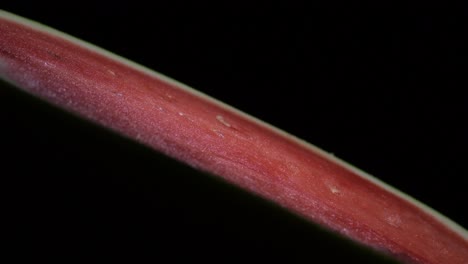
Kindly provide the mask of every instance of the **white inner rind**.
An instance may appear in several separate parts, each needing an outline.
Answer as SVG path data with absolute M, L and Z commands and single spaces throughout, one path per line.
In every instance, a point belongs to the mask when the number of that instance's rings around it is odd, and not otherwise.
M 0 17 L 17 23 L 26 25 L 36 30 L 57 36 L 112 59 L 144 73 L 164 81 L 180 88 L 191 94 L 195 95 L 218 106 L 234 113 L 248 120 L 273 131 L 276 133 L 297 143 L 351 171 L 357 175 L 391 193 L 405 200 L 433 217 L 458 234 L 466 240 L 468 240 L 468 231 L 453 221 L 426 205 L 406 194 L 363 171 L 344 161 L 307 142 L 271 125 L 245 113 L 213 98 L 188 86 L 162 74 L 154 71 L 141 65 L 119 56 L 94 45 L 61 32 L 31 20 L 26 19 L 0 9 Z M 0 77 L 5 80 L 9 81 L 5 75 L 0 70 Z

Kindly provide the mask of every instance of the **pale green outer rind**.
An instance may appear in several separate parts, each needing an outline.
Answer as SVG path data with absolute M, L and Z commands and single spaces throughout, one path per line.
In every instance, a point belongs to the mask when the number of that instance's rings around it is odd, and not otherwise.
M 344 161 L 307 142 L 271 125 L 245 113 L 211 97 L 188 86 L 173 79 L 143 66 L 91 44 L 41 24 L 37 22 L 26 19 L 2 10 L 0 10 L 0 17 L 23 24 L 40 31 L 55 35 L 95 52 L 101 54 L 121 63 L 155 77 L 180 88 L 187 92 L 202 98 L 210 102 L 235 113 L 242 117 L 271 130 L 278 134 L 291 140 L 332 161 L 349 170 L 387 191 L 407 201 L 433 217 L 458 234 L 466 240 L 468 240 L 468 231 L 453 221 L 426 205 L 406 194 L 363 171 Z M 4 75 L 0 72 L 0 78 L 9 81 Z

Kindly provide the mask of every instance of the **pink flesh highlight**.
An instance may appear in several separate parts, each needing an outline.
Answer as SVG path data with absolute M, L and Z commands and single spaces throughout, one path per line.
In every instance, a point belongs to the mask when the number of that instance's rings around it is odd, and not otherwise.
M 56 36 L 0 17 L 0 75 L 24 90 L 58 106 L 144 144 L 199 169 L 218 175 L 227 181 L 275 202 L 304 217 L 372 247 L 385 251 L 414 263 L 465 263 L 468 259 L 468 241 L 428 213 L 328 158 L 265 126 L 216 103 L 180 88 L 169 82 L 131 67 L 119 61 Z

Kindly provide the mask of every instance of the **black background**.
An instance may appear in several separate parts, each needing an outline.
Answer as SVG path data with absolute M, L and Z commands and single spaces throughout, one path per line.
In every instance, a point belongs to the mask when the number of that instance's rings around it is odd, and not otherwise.
M 41 1 L 4 1 L 0 6 L 6 10 L 38 21 L 102 47 L 176 79 L 310 142 L 372 174 L 443 213 L 463 226 L 468 228 L 467 200 L 466 189 L 468 185 L 467 146 L 466 41 L 466 9 L 462 6 L 426 3 L 397 5 L 388 1 L 314 1 L 308 5 L 286 1 L 282 4 L 273 4 L 268 1 L 217 3 L 158 1 L 144 4 L 135 2 L 116 2 L 100 3 L 74 2 L 48 3 Z M 51 149 L 47 155 L 59 155 L 50 142 L 44 134 L 45 148 Z M 17 141 L 11 144 L 11 151 L 27 144 Z M 3 112 L 4 120 L 14 119 Z M 100 174 L 90 166 L 91 174 Z M 77 166 L 70 163 L 61 167 Z M 124 201 L 123 195 L 115 194 Z

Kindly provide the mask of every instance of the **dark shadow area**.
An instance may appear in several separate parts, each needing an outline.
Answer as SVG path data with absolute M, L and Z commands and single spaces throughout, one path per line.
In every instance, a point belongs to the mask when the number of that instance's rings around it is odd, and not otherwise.
M 312 225 L 274 205 L 225 183 L 212 176 L 197 171 L 140 145 L 55 108 L 4 83 L 0 83 L 0 142 L 2 191 L 5 195 L 2 216 L 6 222 L 8 249 L 17 259 L 32 258 L 42 261 L 59 260 L 66 262 L 73 260 L 130 260 L 145 259 L 151 261 L 221 263 L 394 263 L 382 256 Z

